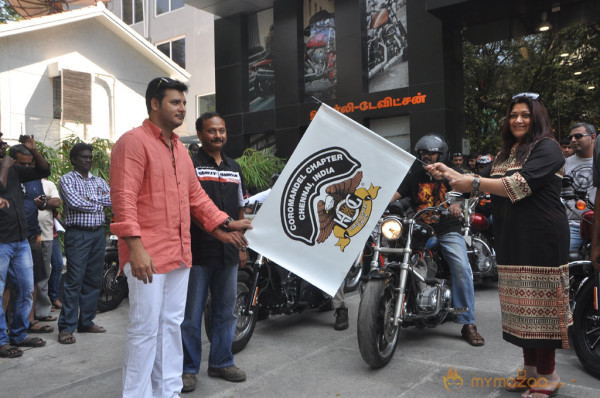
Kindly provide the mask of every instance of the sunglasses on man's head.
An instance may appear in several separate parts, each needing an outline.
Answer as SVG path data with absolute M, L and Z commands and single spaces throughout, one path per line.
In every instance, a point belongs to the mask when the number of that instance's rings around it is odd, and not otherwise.
M 576 134 L 569 135 L 568 137 L 571 141 L 574 137 L 577 141 L 578 140 L 585 136 L 590 136 L 593 134 L 589 134 L 575 133 Z
M 521 93 L 513 95 L 512 100 L 514 100 L 521 97 L 525 97 L 530 99 L 533 100 L 538 100 L 540 96 L 538 93 L 528 92 L 524 92 L 522 93 Z

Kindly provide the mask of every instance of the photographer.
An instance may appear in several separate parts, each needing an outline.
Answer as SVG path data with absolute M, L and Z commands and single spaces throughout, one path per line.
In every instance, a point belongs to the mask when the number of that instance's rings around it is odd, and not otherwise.
M 0 132 L 0 195 L 7 201 L 7 205 L 0 209 L 0 259 L 0 292 L 4 292 L 9 271 L 14 277 L 13 297 L 15 304 L 15 308 L 9 334 L 6 333 L 7 326 L 4 309 L 0 309 L 0 358 L 11 358 L 20 356 L 24 353 L 18 347 L 37 347 L 45 345 L 45 341 L 28 336 L 29 322 L 28 318 L 32 305 L 33 283 L 33 263 L 31 253 L 27 239 L 28 230 L 23 202 L 23 191 L 21 187 L 22 182 L 37 180 L 50 175 L 50 168 L 48 162 L 37 150 L 33 136 L 22 136 L 20 140 L 35 161 L 35 167 L 23 167 L 15 164 L 15 159 L 6 155 L 6 147 Z

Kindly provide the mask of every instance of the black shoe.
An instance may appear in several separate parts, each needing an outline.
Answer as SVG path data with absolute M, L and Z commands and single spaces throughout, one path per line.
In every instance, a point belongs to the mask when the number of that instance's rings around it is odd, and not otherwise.
M 339 331 L 347 329 L 349 326 L 348 314 L 348 310 L 346 307 L 342 306 L 342 307 L 336 309 L 335 312 L 334 317 L 335 315 L 336 319 L 334 326 L 334 329 Z

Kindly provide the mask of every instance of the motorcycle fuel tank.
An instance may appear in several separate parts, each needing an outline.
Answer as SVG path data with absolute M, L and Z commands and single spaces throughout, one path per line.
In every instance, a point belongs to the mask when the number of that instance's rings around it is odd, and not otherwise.
M 382 9 L 382 10 L 377 11 L 371 20 L 370 27 L 370 29 L 375 29 L 383 25 L 388 22 L 389 18 L 389 14 L 387 10 L 386 9 Z

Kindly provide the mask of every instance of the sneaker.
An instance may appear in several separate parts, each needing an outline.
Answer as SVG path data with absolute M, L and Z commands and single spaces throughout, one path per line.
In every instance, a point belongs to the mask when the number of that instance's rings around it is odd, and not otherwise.
M 208 375 L 211 377 L 219 377 L 225 380 L 233 382 L 240 382 L 246 380 L 246 375 L 244 371 L 235 366 L 227 366 L 229 367 L 218 368 L 208 367 Z
M 195 374 L 187 373 L 183 373 L 182 377 L 183 385 L 182 392 L 187 393 L 185 392 L 190 392 L 195 390 L 197 386 L 197 378 Z
M 336 309 L 334 315 L 336 318 L 334 326 L 334 329 L 339 331 L 347 329 L 349 326 L 348 314 L 348 310 L 346 307 L 342 306 L 342 307 Z

